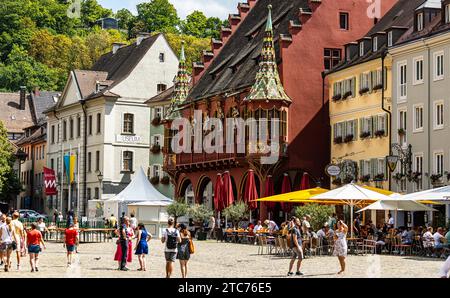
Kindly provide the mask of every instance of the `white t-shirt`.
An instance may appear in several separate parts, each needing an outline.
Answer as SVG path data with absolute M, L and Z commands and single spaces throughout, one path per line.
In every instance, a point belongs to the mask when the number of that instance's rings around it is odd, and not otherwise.
M 444 277 L 449 278 L 450 266 L 450 255 L 444 263 L 440 271 L 440 277 Z
M 136 229 L 137 225 L 137 218 L 133 217 L 131 217 L 130 220 L 130 226 L 134 229 Z
M 437 246 L 441 244 L 441 243 L 440 239 L 444 237 L 443 236 L 437 232 L 435 232 L 433 236 L 434 241 L 434 245 Z
M 262 229 L 262 225 L 255 225 L 254 229 L 253 230 L 254 233 L 256 233 L 256 232 L 261 230 Z
M 177 229 L 173 228 L 168 228 L 164 229 L 162 237 L 164 237 L 165 241 L 164 243 L 165 245 L 165 252 L 177 252 L 177 247 L 173 249 L 171 249 L 167 248 L 167 243 L 168 239 L 167 230 L 169 233 L 173 233 L 176 232 L 176 237 L 181 237 L 179 231 Z
M 12 238 L 13 233 L 12 229 L 11 232 L 6 224 L 3 224 L 1 227 L 2 234 L 1 241 L 2 242 L 8 244 L 12 243 L 13 239 Z
M 45 231 L 45 228 L 46 226 L 44 222 L 41 223 L 37 225 L 38 229 L 41 233 Z
M 395 222 L 394 217 L 390 217 L 388 223 L 390 225 L 394 225 Z

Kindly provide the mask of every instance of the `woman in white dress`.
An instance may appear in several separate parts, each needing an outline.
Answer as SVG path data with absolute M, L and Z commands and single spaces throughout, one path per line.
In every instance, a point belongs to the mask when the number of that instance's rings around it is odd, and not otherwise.
M 335 243 L 334 246 L 334 250 L 333 255 L 338 257 L 340 263 L 341 269 L 338 273 L 339 274 L 343 273 L 345 270 L 345 259 L 347 255 L 347 250 L 348 248 L 347 243 L 346 236 L 348 232 L 348 226 L 341 220 L 339 220 L 337 224 L 337 229 L 334 236 Z

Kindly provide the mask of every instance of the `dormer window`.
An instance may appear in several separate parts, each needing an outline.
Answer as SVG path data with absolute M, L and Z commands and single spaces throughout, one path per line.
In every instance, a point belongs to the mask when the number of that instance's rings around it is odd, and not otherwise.
M 389 31 L 388 34 L 388 45 L 389 47 L 393 45 L 393 31 Z
M 378 50 L 378 37 L 374 37 L 372 40 L 373 50 L 372 48 L 373 52 L 377 52 Z
M 447 4 L 445 7 L 445 23 L 448 24 L 450 23 L 450 4 Z
M 416 15 L 417 31 L 422 31 L 424 28 L 424 15 L 423 13 L 419 13 Z
M 364 42 L 360 42 L 360 55 L 361 57 L 364 56 Z

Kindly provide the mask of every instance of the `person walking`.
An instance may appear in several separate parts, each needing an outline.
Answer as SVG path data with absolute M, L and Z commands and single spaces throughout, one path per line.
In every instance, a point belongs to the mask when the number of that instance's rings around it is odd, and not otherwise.
M 5 224 L 6 219 L 6 215 L 0 212 L 0 231 L 6 223 Z M 0 250 L 0 266 L 3 266 L 4 264 L 4 255 L 2 250 Z
M 65 234 L 63 243 L 63 247 L 65 247 L 67 251 L 67 267 L 70 267 L 72 263 L 72 258 L 73 254 L 76 250 L 76 246 L 78 242 L 78 232 L 75 228 L 74 223 L 71 223 L 71 224 L 68 229 L 65 230 Z
M 345 259 L 347 255 L 347 250 L 348 248 L 347 243 L 346 236 L 348 232 L 348 226 L 341 220 L 340 219 L 337 223 L 337 230 L 336 230 L 334 238 L 335 242 L 334 248 L 333 255 L 338 257 L 340 263 L 341 269 L 338 273 L 339 274 L 343 273 L 345 270 Z
M 17 211 L 13 213 L 13 219 L 11 223 L 13 227 L 14 231 L 14 240 L 16 243 L 16 250 L 17 268 L 18 272 L 20 270 L 20 266 L 21 256 L 26 252 L 25 245 L 25 231 L 23 225 L 19 220 L 20 215 Z
M 42 234 L 35 228 L 37 228 L 37 224 L 32 222 L 31 226 L 31 230 L 27 232 L 27 241 L 28 251 L 30 258 L 31 272 L 38 272 L 38 266 L 39 254 L 42 250 L 41 245 L 41 243 L 45 250 L 45 248 L 46 248 L 44 240 L 43 241 Z
M 136 230 L 138 225 L 138 223 L 137 219 L 134 214 L 133 212 L 130 216 L 130 227 L 134 230 Z
M 292 257 L 289 266 L 288 276 L 292 276 L 294 274 L 292 270 L 296 259 L 298 259 L 297 263 L 297 267 L 296 276 L 301 276 L 304 274 L 300 270 L 303 257 L 302 241 L 301 226 L 300 218 L 296 218 L 292 220 L 293 225 L 290 230 L 290 234 L 287 236 L 290 237 L 290 247 L 292 250 Z M 289 226 L 289 224 L 286 225 Z
M 136 242 L 135 253 L 138 257 L 140 267 L 137 271 L 146 271 L 146 265 L 145 256 L 148 255 L 148 243 L 152 237 L 152 236 L 146 229 L 143 223 L 139 223 L 137 227 L 138 229 L 136 238 Z
M 43 218 L 39 218 L 37 222 L 37 231 L 38 229 L 41 233 L 43 239 L 45 240 L 45 237 L 46 233 L 48 230 L 44 221 L 43 222 Z
M 166 266 L 166 278 L 170 278 L 173 272 L 173 266 L 177 256 L 177 243 L 181 243 L 181 239 L 179 231 L 174 227 L 174 219 L 169 217 L 168 222 L 168 227 L 164 231 L 161 240 L 165 247 L 164 252 L 165 252 Z
M 114 260 L 119 262 L 119 270 L 124 271 L 128 271 L 127 264 L 132 262 L 132 241 L 134 233 L 130 226 L 130 222 L 128 217 L 123 217 L 122 222 L 119 228 L 119 238 L 116 252 Z
M 14 233 L 14 229 L 11 223 L 12 219 L 8 216 L 5 221 L 5 224 L 1 226 L 0 233 L 0 252 L 1 250 L 4 258 L 4 271 L 7 272 L 11 269 L 11 262 L 10 258 L 11 258 L 12 251 L 16 249 L 16 246 Z
M 215 229 L 216 221 L 214 217 L 212 216 L 209 221 L 209 227 L 210 229 L 209 234 L 209 238 L 211 239 L 215 239 L 214 234 L 215 236 Z
M 187 276 L 187 265 L 190 258 L 191 251 L 190 250 L 191 241 L 192 241 L 191 235 L 184 224 L 180 224 L 180 235 L 181 241 L 177 246 L 177 258 L 180 262 L 180 266 L 181 270 L 182 278 L 186 278 Z

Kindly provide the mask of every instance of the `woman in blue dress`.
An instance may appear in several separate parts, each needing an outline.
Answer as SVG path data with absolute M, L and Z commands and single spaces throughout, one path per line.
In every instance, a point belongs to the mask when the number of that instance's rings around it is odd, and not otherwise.
M 144 225 L 145 224 L 139 223 L 138 226 L 138 233 L 136 238 L 136 242 L 135 253 L 138 257 L 140 267 L 137 271 L 146 271 L 146 266 L 145 257 L 148 253 L 148 242 L 152 237 L 152 236 L 146 229 Z

